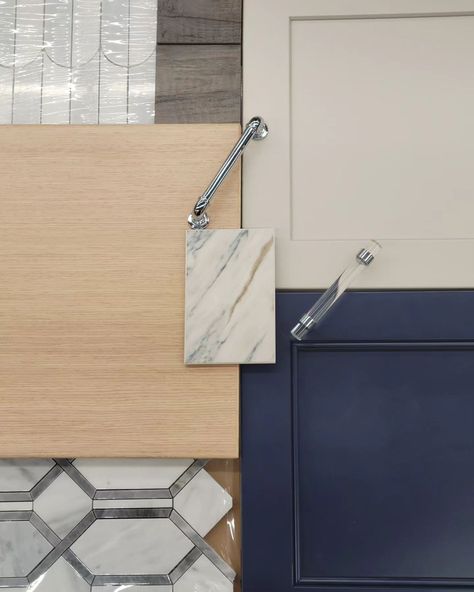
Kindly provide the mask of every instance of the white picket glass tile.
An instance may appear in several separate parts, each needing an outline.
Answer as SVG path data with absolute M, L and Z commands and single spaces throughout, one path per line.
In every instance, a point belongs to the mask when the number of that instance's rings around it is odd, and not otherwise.
M 131 574 L 167 574 L 193 548 L 193 544 L 170 520 L 161 518 L 143 519 L 131 519 L 106 519 L 98 520 L 72 545 L 71 549 L 93 574 L 99 575 L 110 574 L 126 575 Z
M 232 507 L 232 498 L 205 470 L 201 470 L 176 496 L 174 500 L 174 508 L 201 536 L 205 536 L 220 520 Z M 201 500 L 207 500 L 204 505 Z
M 130 22 L 129 45 L 129 66 L 135 66 L 140 64 L 149 58 L 155 49 L 156 43 L 157 17 L 156 0 L 129 0 L 130 4 Z
M 24 67 L 17 67 L 14 72 L 13 91 L 13 116 L 12 123 L 25 124 L 40 124 L 41 114 L 42 74 L 42 55 L 35 60 Z
M 128 98 L 128 124 L 153 124 L 155 112 L 155 87 L 156 65 L 156 54 L 154 51 L 152 56 L 142 64 L 130 68 L 129 73 Z
M 73 18 L 73 32 L 71 62 L 73 67 L 82 66 L 86 64 L 96 56 L 100 50 L 101 24 L 101 0 L 75 0 Z
M 73 4 L 72 0 L 47 0 L 45 4 L 44 37 L 45 50 L 50 59 L 58 65 L 68 68 L 71 64 L 72 46 L 73 18 Z
M 28 590 L 28 592 L 90 592 L 90 586 L 64 559 L 60 558 L 43 574 L 36 579 Z
M 39 563 L 52 549 L 51 545 L 28 521 L 11 521 L 7 522 L 0 522 L 0 577 L 23 577 L 27 575 L 33 567 Z M 15 548 L 15 553 L 10 552 Z
M 82 519 L 92 508 L 92 500 L 66 473 L 62 473 L 34 502 L 34 510 L 56 534 L 63 538 L 71 529 L 79 523 Z
M 185 573 L 174 585 L 174 592 L 232 592 L 233 588 L 233 583 L 228 580 L 224 575 L 206 556 L 202 555 Z
M 130 7 L 129 0 L 103 0 L 102 7 L 102 46 L 104 54 L 115 64 L 127 67 L 129 63 L 129 15 Z
M 12 66 L 14 61 L 15 29 L 15 10 L 16 0 L 0 0 L 0 66 L 7 67 Z
M 42 106 L 41 123 L 48 124 L 66 124 L 70 123 L 70 104 L 71 82 L 71 70 L 52 62 L 47 55 L 45 55 L 43 73 Z
M 74 465 L 96 489 L 158 489 L 170 487 L 178 478 L 192 463 L 192 459 L 75 459 Z
M 154 123 L 157 5 L 155 0 L 0 0 L 0 66 L 7 66 L 0 71 L 0 123 L 48 123 L 65 124 L 70 123 L 91 124 Z
M 43 22 L 44 0 L 33 0 L 23 1 L 17 0 L 16 7 L 15 29 L 16 33 L 15 44 L 15 66 L 20 67 L 25 66 L 41 55 L 43 44 Z
M 100 59 L 98 51 L 90 61 L 83 65 L 74 68 L 72 72 L 71 89 L 71 124 L 97 124 L 99 117 L 99 69 Z
M 127 124 L 128 107 L 127 103 L 128 95 L 128 70 L 122 66 L 118 66 L 112 63 L 102 54 L 100 57 L 100 72 L 101 70 L 100 80 L 99 124 Z
M 54 466 L 54 462 L 50 459 L 0 459 L 0 492 L 17 491 L 28 491 Z
M 10 124 L 12 121 L 12 108 L 13 86 L 13 77 L 14 73 L 12 68 L 4 68 L 0 67 L 0 124 Z

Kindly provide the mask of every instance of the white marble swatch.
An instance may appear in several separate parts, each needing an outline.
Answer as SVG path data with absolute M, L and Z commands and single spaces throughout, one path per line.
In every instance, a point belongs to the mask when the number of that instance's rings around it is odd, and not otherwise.
M 58 536 L 63 537 L 87 515 L 92 509 L 92 500 L 66 473 L 62 473 L 34 502 L 34 510 L 48 525 Z
M 12 578 L 22 576 L 30 571 L 52 550 L 52 546 L 35 528 L 29 521 L 19 520 L 18 521 L 0 522 L 0 578 Z
M 122 574 L 126 575 L 141 574 L 168 574 L 193 547 L 193 543 L 168 519 L 126 519 L 119 519 L 97 520 L 70 548 L 92 573 L 101 575 L 108 574 Z
M 174 507 L 179 514 L 203 537 L 227 514 L 232 507 L 232 497 L 205 471 L 201 471 L 174 497 Z M 207 504 L 205 506 L 198 500 L 206 500 Z
M 50 569 L 38 577 L 25 592 L 51 592 L 55 591 L 68 592 L 90 592 L 90 587 L 84 579 L 63 559 L 59 558 Z M 16 592 L 22 592 L 18 588 Z
M 274 233 L 273 229 L 220 229 L 216 230 L 192 230 L 187 232 L 186 265 L 185 342 L 185 364 L 214 364 L 275 363 L 275 266 Z
M 167 488 L 193 463 L 192 459 L 75 459 L 74 466 L 98 489 L 132 489 Z
M 50 459 L 0 459 L 0 491 L 28 491 L 54 466 L 54 462 Z
M 233 585 L 203 554 L 180 579 L 174 584 L 174 592 L 232 592 Z

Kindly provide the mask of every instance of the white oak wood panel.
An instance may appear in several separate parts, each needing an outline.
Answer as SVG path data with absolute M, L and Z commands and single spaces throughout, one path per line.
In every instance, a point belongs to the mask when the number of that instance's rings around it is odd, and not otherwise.
M 234 458 L 238 456 L 238 366 L 186 368 L 183 362 L 185 230 L 188 212 L 240 134 L 237 124 L 219 125 L 89 126 L 3 126 L 0 144 L 0 170 L 3 186 L 0 202 L 0 269 L 2 280 L 0 295 L 0 457 L 36 456 L 79 457 L 213 457 Z M 215 228 L 240 227 L 240 178 L 238 168 L 230 174 L 211 208 Z
M 474 217 L 474 119 L 471 114 L 474 97 L 473 57 L 474 53 L 474 0 L 247 0 L 244 7 L 244 117 L 257 112 L 267 118 L 271 131 L 263 149 L 245 158 L 243 196 L 243 224 L 249 227 L 275 226 L 277 230 L 277 286 L 281 288 L 319 288 L 328 286 L 367 239 L 376 238 L 384 247 L 377 264 L 358 277 L 354 286 L 376 288 L 473 287 L 474 230 L 472 224 Z M 270 34 L 262 35 L 261 23 L 265 21 Z

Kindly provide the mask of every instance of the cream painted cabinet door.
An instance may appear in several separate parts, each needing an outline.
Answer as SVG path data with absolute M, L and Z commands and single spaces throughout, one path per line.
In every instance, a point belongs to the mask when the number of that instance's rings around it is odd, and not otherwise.
M 245 227 L 277 227 L 277 283 L 279 288 L 317 288 L 327 286 L 367 239 L 378 239 L 384 248 L 377 264 L 360 277 L 355 286 L 377 288 L 474 287 L 474 0 L 244 0 L 244 109 L 246 118 L 256 113 L 266 117 L 271 132 L 265 142 L 247 156 L 244 163 L 243 222 Z

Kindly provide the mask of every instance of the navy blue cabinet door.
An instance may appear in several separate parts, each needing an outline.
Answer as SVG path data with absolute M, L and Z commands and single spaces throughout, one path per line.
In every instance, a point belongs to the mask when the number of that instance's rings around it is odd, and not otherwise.
M 349 292 L 307 342 L 294 343 L 288 332 L 318 296 L 314 293 L 278 293 L 277 298 L 277 365 L 242 367 L 243 592 L 290 592 L 294 590 L 321 592 L 436 591 L 474 590 L 474 291 L 427 292 Z

